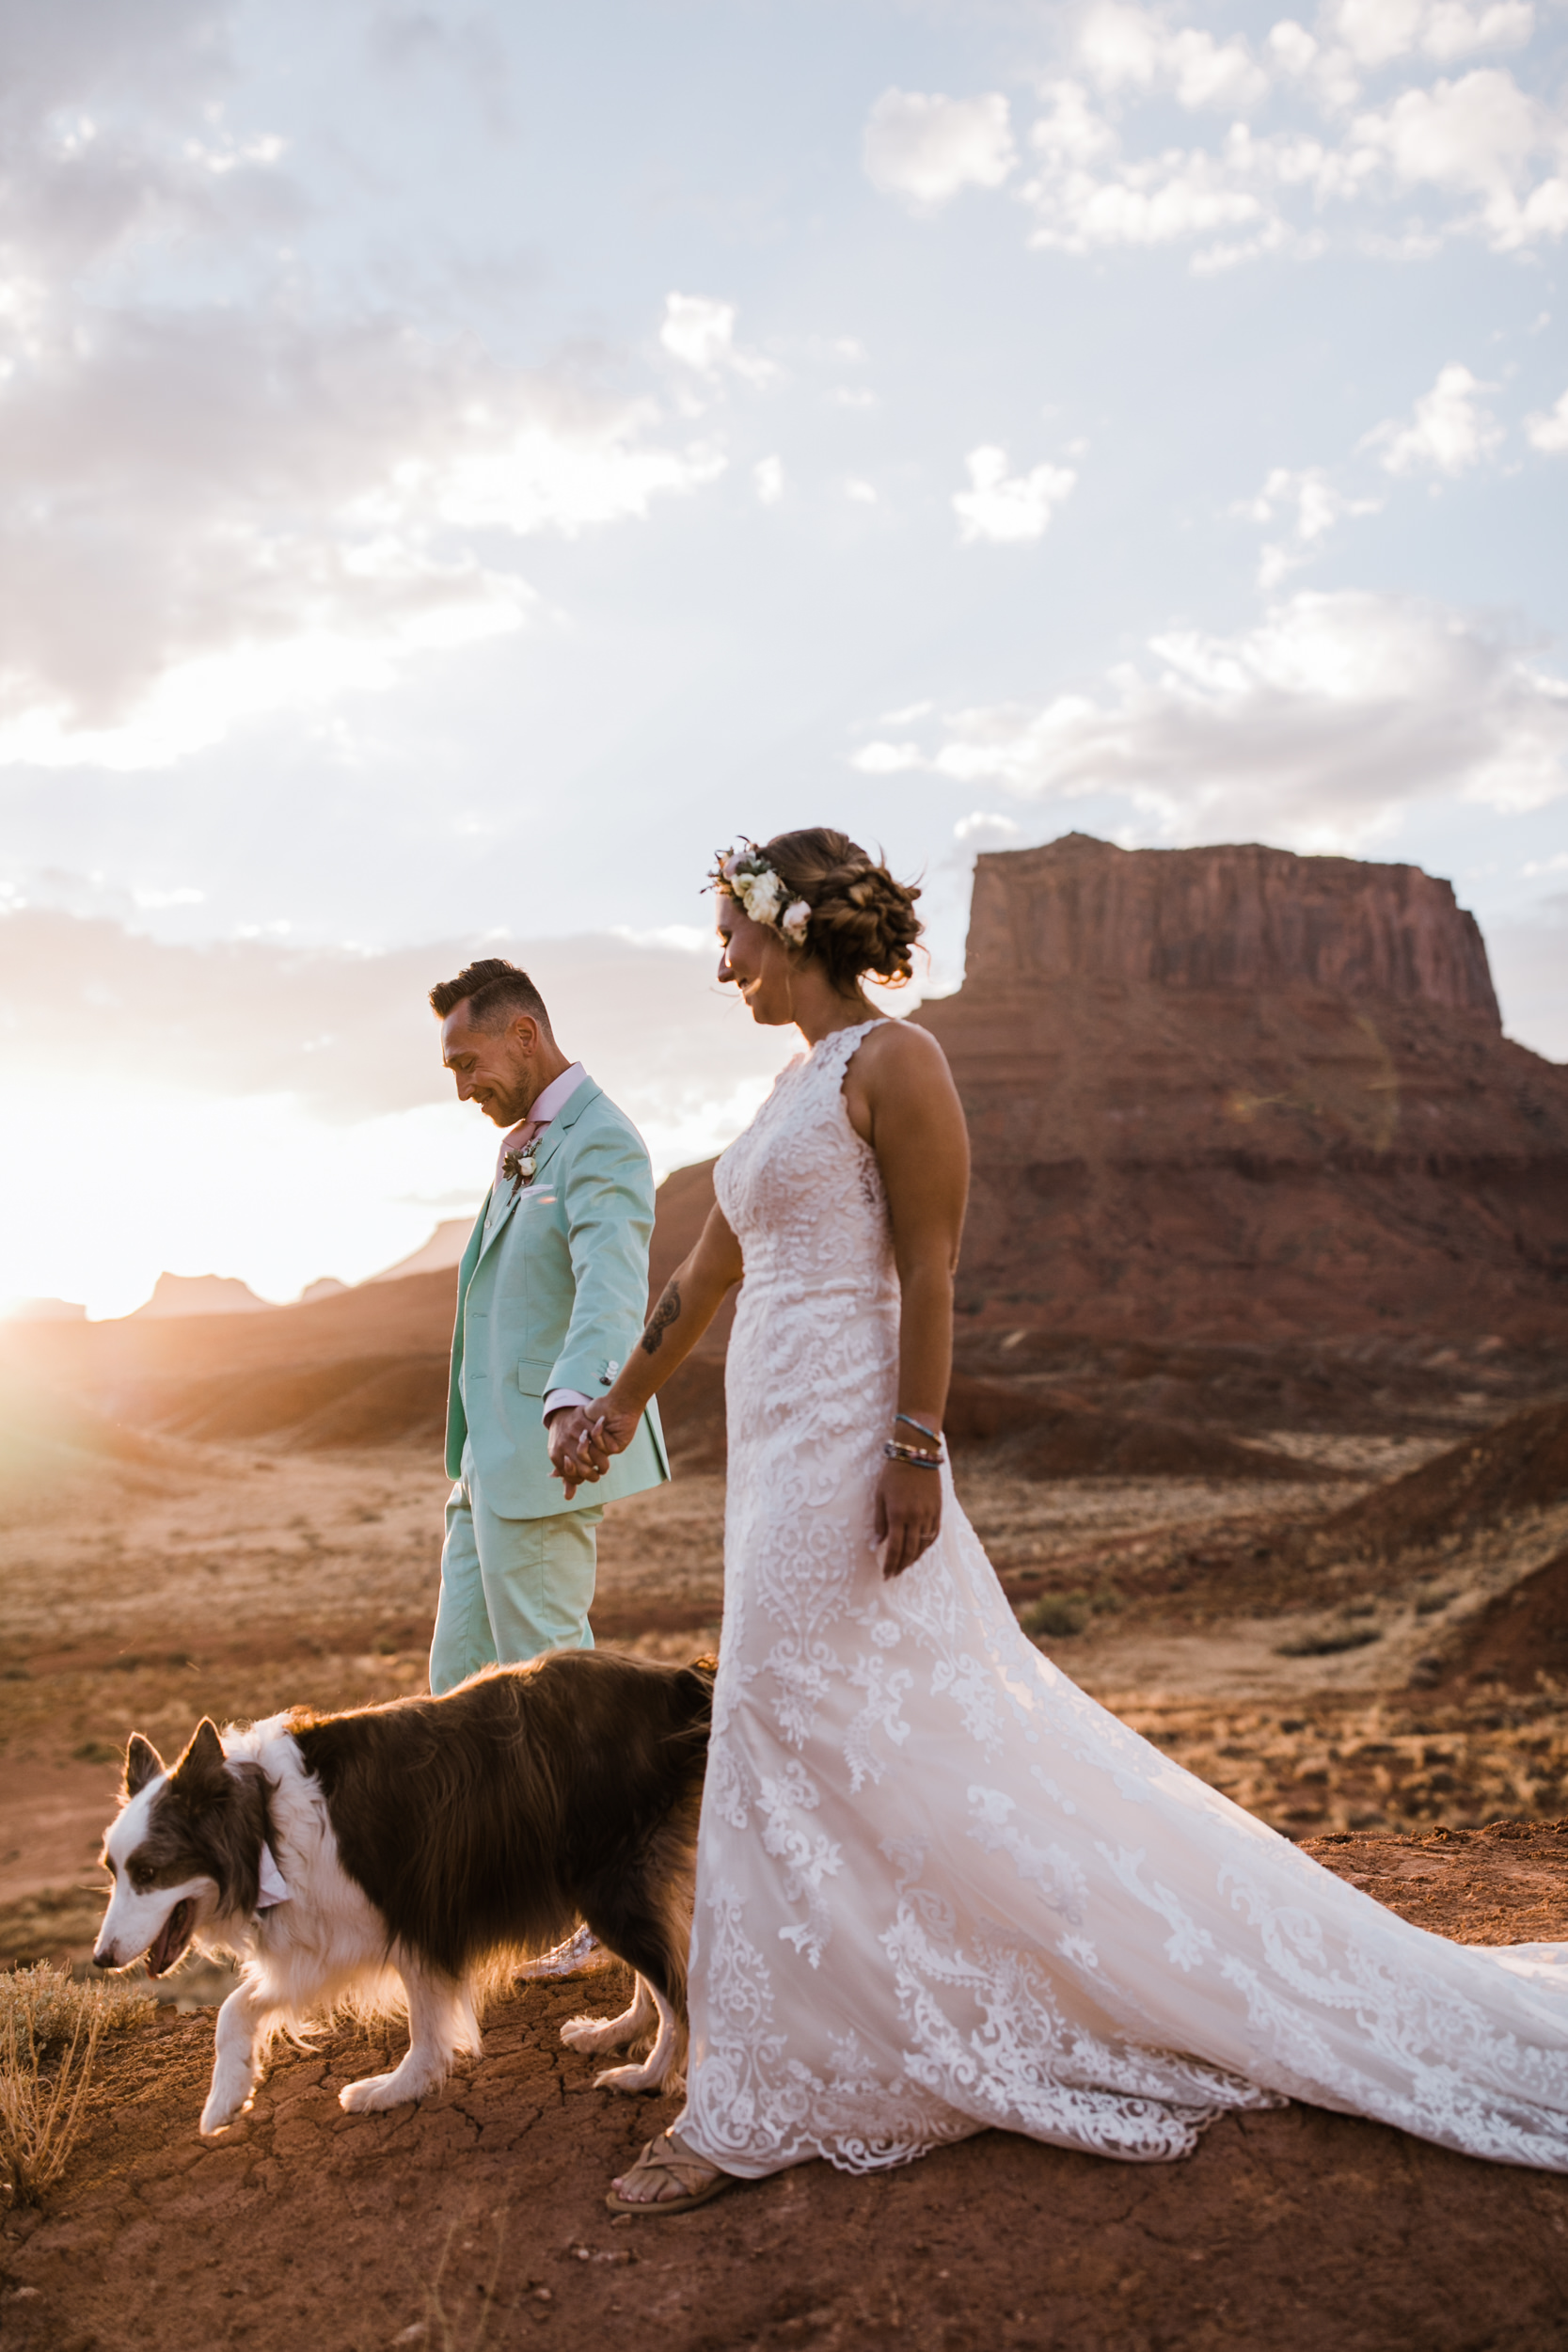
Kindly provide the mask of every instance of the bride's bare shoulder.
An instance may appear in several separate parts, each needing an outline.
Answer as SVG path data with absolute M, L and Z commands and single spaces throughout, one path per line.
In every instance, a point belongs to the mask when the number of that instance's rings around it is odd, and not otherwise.
M 946 1056 L 935 1037 L 910 1018 L 888 1017 L 869 1027 L 855 1058 L 868 1067 L 884 1066 L 897 1069 L 947 1071 Z
M 848 1088 L 869 1094 L 920 1092 L 933 1088 L 951 1092 L 953 1082 L 944 1052 L 935 1037 L 911 1021 L 894 1017 L 879 1022 L 870 1028 L 850 1063 Z

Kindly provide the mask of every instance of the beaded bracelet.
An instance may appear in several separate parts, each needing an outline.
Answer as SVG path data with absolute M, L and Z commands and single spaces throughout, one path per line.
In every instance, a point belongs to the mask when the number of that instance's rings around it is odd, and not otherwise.
M 884 1443 L 883 1452 L 885 1458 L 895 1461 L 901 1461 L 924 1468 L 940 1469 L 943 1458 L 940 1454 L 928 1452 L 907 1445 L 895 1439 L 890 1439 Z
M 914 1429 L 934 1447 L 941 1447 L 941 1432 L 929 1428 L 905 1412 L 899 1411 L 894 1417 L 895 1423 L 902 1422 Z

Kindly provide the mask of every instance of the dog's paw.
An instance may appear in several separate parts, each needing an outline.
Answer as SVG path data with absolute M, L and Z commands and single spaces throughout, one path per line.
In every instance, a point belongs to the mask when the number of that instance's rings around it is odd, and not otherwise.
M 249 2113 L 254 2104 L 254 2096 L 247 2096 L 241 2100 L 210 2098 L 203 2109 L 198 2125 L 199 2135 L 204 2137 L 214 2137 L 220 2136 L 244 2115 Z
M 618 2018 L 608 2019 L 590 2015 L 582 2015 L 563 2023 L 560 2029 L 560 2040 L 568 2047 L 578 2050 L 591 2052 L 622 2046 L 625 2041 L 631 2038 L 631 2032 L 625 2030 L 625 2020 Z
M 657 2072 L 645 2063 L 608 2069 L 594 2077 L 594 2087 L 610 2089 L 625 2093 L 633 2093 L 660 2090 L 663 2080 L 663 2069 Z
M 394 2074 L 385 2074 L 358 2079 L 344 2086 L 339 2094 L 339 2105 L 348 2113 L 374 2112 L 405 2103 L 413 2094 L 397 2085 Z

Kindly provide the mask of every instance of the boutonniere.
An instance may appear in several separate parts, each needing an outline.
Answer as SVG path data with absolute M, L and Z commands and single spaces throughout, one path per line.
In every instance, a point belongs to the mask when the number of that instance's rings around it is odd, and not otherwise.
M 519 1152 L 507 1152 L 502 1159 L 502 1176 L 513 1180 L 512 1197 L 515 1199 L 520 1188 L 532 1183 L 536 1173 L 536 1160 L 533 1143 L 530 1143 Z

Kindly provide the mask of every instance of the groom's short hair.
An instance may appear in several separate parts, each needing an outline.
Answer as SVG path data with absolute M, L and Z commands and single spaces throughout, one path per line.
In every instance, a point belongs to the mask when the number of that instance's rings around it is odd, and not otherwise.
M 429 1003 L 441 1020 L 466 1001 L 471 1025 L 482 1029 L 497 1028 L 521 1012 L 535 1018 L 547 1034 L 554 1035 L 544 1000 L 527 973 L 503 959 L 486 958 L 466 966 L 454 978 L 436 984 L 429 992 Z

